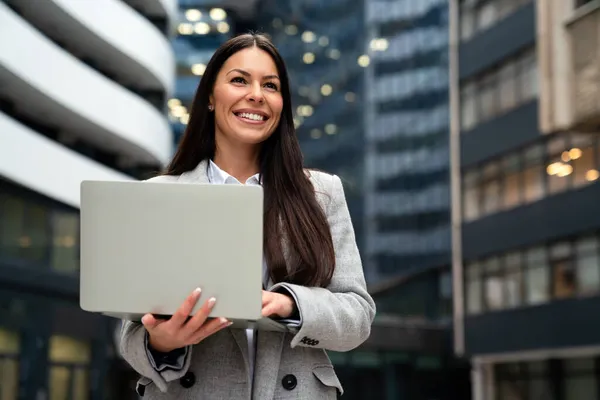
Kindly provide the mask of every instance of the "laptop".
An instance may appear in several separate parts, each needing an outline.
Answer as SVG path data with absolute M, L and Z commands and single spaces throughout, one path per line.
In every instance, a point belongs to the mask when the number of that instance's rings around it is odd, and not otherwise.
M 140 321 L 143 315 L 150 312 L 161 318 L 169 318 L 181 305 L 187 296 L 198 286 L 202 289 L 201 297 L 192 311 L 191 316 L 211 297 L 218 299 L 209 317 L 224 317 L 233 322 L 232 328 L 254 328 L 279 331 L 290 331 L 290 327 L 272 319 L 262 317 L 263 257 L 263 192 L 261 186 L 142 182 L 138 181 L 82 181 L 80 189 L 80 231 L 81 243 L 80 266 L 80 306 L 83 310 L 121 319 Z

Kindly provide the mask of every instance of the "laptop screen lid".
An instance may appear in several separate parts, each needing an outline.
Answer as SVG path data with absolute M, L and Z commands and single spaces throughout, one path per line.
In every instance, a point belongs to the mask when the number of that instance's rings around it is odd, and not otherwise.
M 83 310 L 100 313 L 119 318 L 138 319 L 146 313 L 172 315 L 196 287 L 202 288 L 201 297 L 192 313 L 211 297 L 216 297 L 217 301 L 210 316 L 239 320 L 256 321 L 262 316 L 263 192 L 260 186 L 140 182 L 84 181 L 81 185 L 81 250 L 80 305 Z

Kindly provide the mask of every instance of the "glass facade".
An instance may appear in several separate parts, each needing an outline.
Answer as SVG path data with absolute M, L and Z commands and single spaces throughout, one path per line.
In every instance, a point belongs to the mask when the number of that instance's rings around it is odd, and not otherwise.
M 450 265 L 449 143 L 448 68 L 448 3 L 444 0 L 393 1 L 368 1 L 368 49 L 371 61 L 366 73 L 367 118 L 365 126 L 365 178 L 367 182 L 365 194 L 366 241 L 364 251 L 369 275 L 372 280 L 439 265 Z
M 0 383 L 0 399 L 35 398 L 41 393 L 51 400 L 86 400 L 107 390 L 123 393 L 123 388 L 117 388 L 114 382 L 99 383 L 104 377 L 110 357 L 107 351 L 112 345 L 113 320 L 85 313 L 79 308 L 77 291 L 79 278 L 79 212 L 26 189 L 0 179 L 0 284 Z
M 79 212 L 37 196 L 29 196 L 27 191 L 15 187 L 0 179 L 0 261 L 11 263 L 27 268 L 50 269 L 60 273 L 75 275 L 79 270 Z
M 357 62 L 364 52 L 364 6 L 362 1 L 337 0 L 333 1 L 289 1 L 267 0 L 262 2 L 256 15 L 261 16 L 256 28 L 269 34 L 282 54 L 289 71 L 292 88 L 292 102 L 295 114 L 295 123 L 307 166 L 339 175 L 343 182 L 360 249 L 364 241 L 363 213 L 364 205 L 363 175 L 364 163 L 364 112 L 366 100 L 364 94 L 364 68 Z
M 343 181 L 368 281 L 373 282 L 411 270 L 449 263 L 450 245 L 449 218 L 448 85 L 447 66 L 448 39 L 447 2 L 443 1 L 318 1 L 281 2 L 273 0 L 262 2 L 260 29 L 267 31 L 281 50 L 289 68 L 294 91 L 295 119 L 307 166 L 338 174 Z
M 224 9 L 216 7 L 209 7 L 209 2 L 198 0 L 179 1 L 180 8 L 177 15 L 177 32 L 172 41 L 176 59 L 176 84 L 174 96 L 168 101 L 169 117 L 174 134 L 174 141 L 176 146 L 182 136 L 189 117 L 189 110 L 197 87 L 208 62 L 217 48 L 233 35 L 233 23 L 231 18 Z

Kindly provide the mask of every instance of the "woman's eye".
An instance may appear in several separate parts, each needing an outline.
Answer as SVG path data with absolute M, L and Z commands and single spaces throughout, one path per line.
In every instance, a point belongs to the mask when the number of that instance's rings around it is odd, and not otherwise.
M 231 82 L 236 83 L 245 83 L 245 82 L 244 78 L 240 77 L 236 77 L 232 79 Z
M 269 82 L 264 85 L 270 89 L 274 90 L 278 90 L 278 86 L 274 83 Z

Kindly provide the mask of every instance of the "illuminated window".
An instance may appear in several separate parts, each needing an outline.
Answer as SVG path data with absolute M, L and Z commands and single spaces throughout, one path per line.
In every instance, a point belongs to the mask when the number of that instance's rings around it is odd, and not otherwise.
M 49 377 L 49 400 L 62 400 L 68 398 L 68 393 L 73 393 L 73 400 L 87 400 L 89 397 L 89 366 L 91 359 L 91 349 L 89 344 L 66 336 L 55 335 L 50 338 L 49 349 L 50 368 Z
M 527 204 L 541 199 L 544 195 L 544 169 L 542 165 L 544 150 L 543 146 L 535 146 L 525 151 L 524 158 L 525 168 L 523 173 L 524 187 L 524 200 Z
M 484 167 L 483 174 L 483 182 L 482 186 L 483 192 L 483 210 L 485 214 L 489 214 L 497 212 L 500 208 L 500 184 L 498 163 L 490 163 Z
M 506 157 L 503 161 L 504 180 L 503 191 L 503 206 L 506 210 L 512 208 L 520 204 L 521 196 L 521 177 L 519 159 L 519 154 Z
M 53 240 L 51 265 L 53 269 L 63 272 L 76 272 L 79 268 L 78 257 L 79 217 L 77 213 L 73 212 L 55 212 L 53 216 Z
M 590 171 L 596 170 L 596 165 L 594 144 L 592 138 L 588 136 L 583 135 L 581 136 L 574 136 L 568 154 L 573 166 L 573 183 L 575 187 L 587 185 L 591 183 L 590 176 Z
M 18 389 L 18 359 L 20 348 L 20 342 L 18 334 L 15 332 L 5 330 L 0 328 L 0 399 L 15 400 L 17 399 Z
M 465 221 L 469 221 L 478 218 L 480 214 L 479 209 L 479 200 L 478 177 L 477 171 L 470 171 L 465 174 L 463 185 L 464 189 L 463 200 L 463 214 Z
M 572 254 L 571 244 L 567 242 L 555 244 L 550 250 L 550 264 L 552 269 L 553 279 L 553 297 L 558 299 L 571 297 L 576 293 L 577 287 L 576 269 Z

